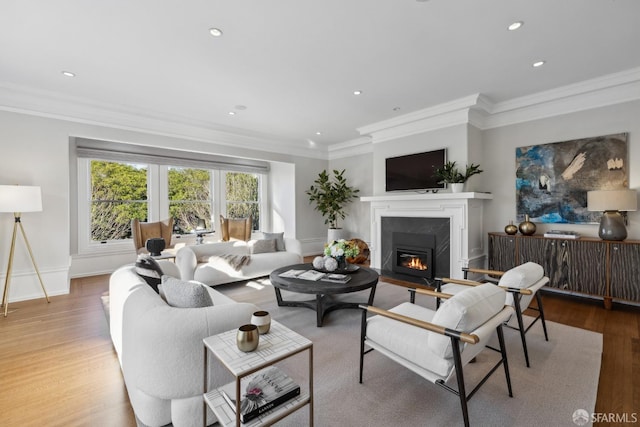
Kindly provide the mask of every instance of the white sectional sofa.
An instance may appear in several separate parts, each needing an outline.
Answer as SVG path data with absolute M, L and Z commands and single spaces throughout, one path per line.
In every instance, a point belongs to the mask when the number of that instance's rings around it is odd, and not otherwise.
M 120 362 L 129 397 L 139 425 L 154 426 L 164 426 L 171 423 L 175 427 L 203 425 L 203 371 L 204 367 L 203 338 L 236 328 L 250 322 L 251 314 L 259 309 L 254 304 L 239 303 L 206 286 L 214 306 L 198 308 L 176 308 L 169 305 L 137 274 L 134 266 L 125 266 L 114 272 L 110 278 L 109 289 L 110 330 L 112 341 Z M 211 385 L 219 385 L 228 380 L 228 374 L 221 366 L 211 363 Z M 171 267 L 172 263 L 164 261 L 160 263 L 164 273 L 177 274 Z M 207 425 L 213 424 L 216 420 L 212 412 L 208 410 Z
M 176 264 L 180 271 L 181 280 L 195 280 L 211 286 L 237 281 L 245 280 L 269 275 L 275 269 L 284 266 L 303 262 L 301 243 L 297 239 L 283 238 L 284 250 L 262 253 L 253 253 L 252 248 L 256 241 L 237 241 L 217 242 L 186 246 L 178 250 L 176 257 Z M 241 257 L 248 257 L 248 262 L 237 269 L 232 265 L 241 259 Z

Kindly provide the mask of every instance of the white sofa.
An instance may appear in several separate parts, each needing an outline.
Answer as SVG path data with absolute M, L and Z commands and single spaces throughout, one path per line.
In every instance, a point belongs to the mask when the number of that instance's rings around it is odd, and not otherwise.
M 170 306 L 137 274 L 133 266 L 124 266 L 110 276 L 109 291 L 110 334 L 119 359 L 130 400 L 139 424 L 150 426 L 163 426 L 171 423 L 175 427 L 203 425 L 203 371 L 204 367 L 203 338 L 238 327 L 250 322 L 251 314 L 259 309 L 254 304 L 238 303 L 207 286 L 214 305 L 210 307 L 196 308 L 175 308 Z M 219 385 L 230 380 L 226 371 L 219 364 L 211 363 L 211 385 Z M 163 272 L 177 275 L 177 270 L 170 270 L 172 263 L 162 261 Z M 207 425 L 214 423 L 216 419 L 212 412 L 208 410 Z
M 251 254 L 251 247 L 254 241 L 245 242 L 241 241 L 216 242 L 197 245 L 186 246 L 178 250 L 176 254 L 176 264 L 180 271 L 181 280 L 195 280 L 211 286 L 265 276 L 269 275 L 273 270 L 284 266 L 303 262 L 301 243 L 297 239 L 284 238 L 285 251 Z M 250 262 L 237 270 L 226 260 L 221 257 L 229 255 L 234 256 L 250 256 Z

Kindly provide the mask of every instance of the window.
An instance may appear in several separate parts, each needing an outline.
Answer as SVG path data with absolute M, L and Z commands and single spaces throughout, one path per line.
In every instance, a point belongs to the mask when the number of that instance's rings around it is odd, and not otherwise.
M 198 220 L 204 220 L 204 228 L 216 231 L 218 215 L 237 218 L 253 215 L 253 230 L 258 230 L 268 222 L 266 203 L 266 174 L 182 166 L 170 166 L 162 164 L 146 163 L 140 159 L 126 160 L 86 156 L 78 158 L 78 253 L 119 252 L 131 249 L 131 220 L 135 218 L 146 222 L 174 218 L 174 233 L 191 235 L 191 231 L 200 225 Z M 172 159 L 164 159 L 169 163 Z
M 245 218 L 251 215 L 253 223 L 253 230 L 260 230 L 260 182 L 259 175 L 255 174 L 238 172 L 227 172 L 225 175 L 225 188 L 226 216 L 230 218 Z
M 106 161 L 92 160 L 90 167 L 90 240 L 96 242 L 127 239 L 131 238 L 131 219 L 136 218 L 146 222 L 148 209 L 147 198 L 147 165 L 140 165 Z
M 168 187 L 169 215 L 174 218 L 174 229 L 184 232 L 196 228 L 200 219 L 204 222 L 204 228 L 208 230 L 212 229 L 211 219 L 213 214 L 212 185 L 211 171 L 202 169 L 169 167 L 168 170 Z

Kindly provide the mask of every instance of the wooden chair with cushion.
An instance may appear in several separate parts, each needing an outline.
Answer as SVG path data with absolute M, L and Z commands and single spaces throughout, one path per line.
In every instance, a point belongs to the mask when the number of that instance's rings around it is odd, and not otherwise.
M 221 240 L 224 241 L 235 240 L 248 241 L 251 239 L 252 227 L 252 217 L 236 219 L 229 218 L 225 218 L 220 214 L 220 220 Z
M 450 294 L 455 294 L 471 286 L 478 286 L 482 282 L 467 280 L 468 274 L 472 273 L 498 277 L 497 283 L 490 278 L 486 280 L 499 286 L 506 290 L 506 304 L 514 307 L 516 316 L 510 319 L 505 326 L 519 331 L 525 357 L 526 366 L 530 367 L 525 333 L 540 319 L 543 329 L 545 340 L 548 341 L 548 337 L 542 301 L 539 290 L 550 281 L 545 275 L 542 266 L 531 261 L 504 272 L 502 271 L 471 268 L 463 268 L 465 280 L 446 278 L 436 279 L 436 290 Z M 527 308 L 536 311 L 537 315 L 528 326 L 524 325 L 523 313 Z M 535 297 L 538 306 L 529 306 Z
M 171 243 L 173 227 L 173 217 L 166 220 L 155 222 L 142 222 L 137 219 L 133 219 L 131 223 L 132 238 L 135 248 L 137 254 L 144 254 L 148 253 L 146 246 L 146 241 L 151 238 L 163 238 L 165 242 L 165 248 L 167 249 L 171 248 Z
M 494 372 L 503 364 L 509 396 L 513 396 L 512 391 L 502 328 L 503 324 L 513 314 L 513 307 L 505 305 L 505 290 L 490 284 L 470 288 L 454 296 L 423 289 L 415 289 L 417 293 L 448 299 L 436 311 L 408 302 L 388 310 L 384 310 L 371 306 L 360 306 L 365 310 L 362 317 L 359 383 L 363 382 L 364 355 L 375 350 L 431 382 L 459 396 L 465 426 L 469 425 L 467 402 Z M 466 392 L 463 367 L 486 348 L 497 351 L 500 355 L 499 360 L 478 383 L 470 393 Z M 499 349 L 487 346 L 490 340 L 497 334 Z M 455 375 L 457 382 L 457 390 L 446 383 Z M 375 315 L 367 318 L 367 312 Z

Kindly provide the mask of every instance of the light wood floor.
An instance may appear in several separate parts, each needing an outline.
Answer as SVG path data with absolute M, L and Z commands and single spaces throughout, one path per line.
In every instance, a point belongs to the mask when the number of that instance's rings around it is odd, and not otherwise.
M 6 318 L 0 316 L 0 426 L 135 426 L 134 416 L 129 403 L 116 355 L 110 341 L 106 319 L 101 304 L 100 295 L 108 289 L 108 275 L 72 280 L 70 295 L 52 297 L 50 305 L 43 299 L 9 304 L 10 315 Z M 555 322 L 603 333 L 604 348 L 596 408 L 596 412 L 617 413 L 637 413 L 640 419 L 640 309 L 615 305 L 613 310 L 603 310 L 601 303 L 555 295 L 545 294 L 543 298 L 547 319 Z

